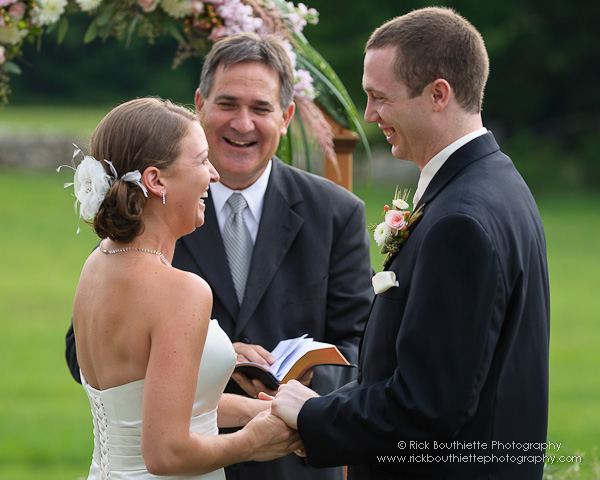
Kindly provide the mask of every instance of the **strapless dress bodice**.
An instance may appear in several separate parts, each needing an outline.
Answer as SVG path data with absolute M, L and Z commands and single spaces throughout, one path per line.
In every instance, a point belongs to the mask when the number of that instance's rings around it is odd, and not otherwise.
M 88 385 L 82 373 L 81 380 L 91 405 L 94 429 L 94 450 L 88 480 L 176 479 L 180 477 L 155 476 L 149 473 L 146 469 L 141 453 L 142 402 L 144 386 L 144 379 L 139 380 L 103 390 L 98 390 Z M 215 320 L 211 320 L 209 326 L 200 365 L 190 427 L 192 432 L 210 435 L 218 435 L 217 418 L 217 406 L 235 365 L 236 356 L 231 341 Z M 225 480 L 224 471 L 221 469 L 201 476 L 185 476 L 186 479 Z

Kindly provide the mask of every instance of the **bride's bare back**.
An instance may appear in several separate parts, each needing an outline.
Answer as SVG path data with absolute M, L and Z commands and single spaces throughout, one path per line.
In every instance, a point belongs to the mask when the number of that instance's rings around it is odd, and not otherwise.
M 112 255 L 105 255 L 98 248 L 85 263 L 75 297 L 73 318 L 79 364 L 89 384 L 101 390 L 145 378 L 150 355 L 151 337 L 163 329 L 169 337 L 178 335 L 175 329 L 179 321 L 186 321 L 184 303 L 197 305 L 199 311 L 193 313 L 191 309 L 187 319 L 202 322 L 200 330 L 206 332 L 212 301 L 210 289 L 203 280 L 186 272 L 166 267 L 157 256 L 144 252 L 130 251 Z M 195 294 L 181 303 L 173 301 L 180 296 L 182 290 L 192 289 Z M 196 346 L 201 352 L 202 342 Z

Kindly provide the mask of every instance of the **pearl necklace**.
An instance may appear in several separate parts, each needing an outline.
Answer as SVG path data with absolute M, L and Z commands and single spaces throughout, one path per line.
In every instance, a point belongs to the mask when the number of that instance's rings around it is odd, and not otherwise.
M 126 247 L 117 249 L 109 250 L 104 249 L 100 243 L 99 249 L 102 253 L 109 254 L 113 254 L 130 251 L 139 251 L 143 252 L 157 255 L 166 266 L 170 267 L 172 266 L 168 260 L 164 256 L 161 251 L 147 249 L 138 247 Z

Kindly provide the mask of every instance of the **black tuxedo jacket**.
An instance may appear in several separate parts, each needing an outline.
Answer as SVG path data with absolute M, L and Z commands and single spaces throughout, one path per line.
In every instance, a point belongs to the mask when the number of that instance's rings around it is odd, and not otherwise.
M 358 344 L 374 297 L 371 285 L 372 270 L 369 257 L 369 243 L 363 202 L 346 190 L 323 178 L 289 166 L 274 157 L 242 306 L 238 303 L 214 209 L 210 196 L 205 201 L 205 225 L 179 240 L 176 247 L 173 265 L 195 273 L 206 279 L 213 291 L 213 315 L 233 341 L 258 344 L 271 351 L 280 340 L 296 337 L 306 333 L 317 340 L 335 344 L 351 363 L 358 362 Z M 249 464 L 226 469 L 228 479 L 244 478 L 279 479 L 342 479 L 342 469 L 315 469 L 306 467 L 304 459 L 292 454 L 273 462 Z M 357 377 L 356 368 L 315 367 L 312 387 L 320 393 L 328 393 Z M 230 385 L 227 390 L 235 392 L 234 386 Z
M 423 196 L 424 213 L 403 248 L 387 267 L 395 273 L 400 285 L 376 296 L 361 345 L 358 381 L 326 396 L 309 400 L 299 414 L 299 430 L 311 465 L 350 464 L 349 479 L 483 479 L 524 480 L 541 479 L 547 423 L 549 320 L 549 298 L 545 238 L 539 213 L 531 193 L 508 157 L 501 153 L 492 133 L 476 138 L 455 152 L 437 173 Z

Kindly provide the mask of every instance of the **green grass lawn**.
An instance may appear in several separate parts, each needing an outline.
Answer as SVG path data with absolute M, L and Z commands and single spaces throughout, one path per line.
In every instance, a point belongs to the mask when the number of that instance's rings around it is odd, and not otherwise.
M 0 130 L 22 133 L 32 131 L 66 131 L 76 134 L 89 135 L 103 117 L 114 106 L 98 107 L 82 107 L 70 106 L 66 107 L 46 106 L 14 106 L 10 104 L 0 111 Z
M 0 479 L 74 479 L 86 475 L 91 452 L 92 434 L 88 402 L 81 387 L 70 378 L 64 359 L 64 334 L 69 324 L 74 290 L 83 261 L 97 240 L 84 223 L 79 235 L 75 234 L 77 226 L 71 191 L 61 189 L 70 173 L 27 173 L 0 170 L 0 249 L 3 253 L 0 280 L 0 335 L 2 339 L 0 381 Z M 597 266 L 600 252 L 600 195 L 583 194 L 564 198 L 547 198 L 539 201 L 547 233 L 552 297 L 551 388 L 549 439 L 562 443 L 561 454 L 581 453 L 585 457 L 576 478 L 600 478 L 599 473 L 592 473 L 594 449 L 600 444 L 600 384 L 597 377 L 600 366 L 600 334 Z M 369 224 L 378 222 L 383 203 L 389 203 L 393 191 L 391 187 L 374 187 L 366 197 Z M 373 265 L 380 266 L 381 255 L 373 248 Z
M 0 249 L 3 258 L 0 264 L 0 363 L 0 479 L 67 480 L 86 476 L 92 449 L 92 427 L 87 398 L 80 386 L 71 379 L 64 358 L 64 335 L 69 324 L 74 291 L 84 260 L 98 241 L 89 228 L 81 222 L 81 233 L 76 236 L 77 220 L 73 208 L 72 190 L 62 190 L 62 184 L 69 180 L 70 172 L 20 172 L 0 169 Z M 538 200 L 547 235 L 552 311 L 549 439 L 562 444 L 560 455 L 583 454 L 583 463 L 566 463 L 546 478 L 600 480 L 600 465 L 597 448 L 600 444 L 600 348 L 599 296 L 600 224 L 600 194 L 582 193 L 556 196 L 539 196 Z M 0 130 L 19 132 L 52 128 L 88 135 L 111 106 L 95 108 L 9 107 L 0 111 Z M 367 224 L 380 222 L 383 205 L 391 201 L 395 185 L 375 185 L 367 192 L 357 192 L 367 203 Z M 373 241 L 371 252 L 372 263 L 376 270 L 381 270 L 382 257 Z M 414 189 L 416 185 L 400 185 Z

